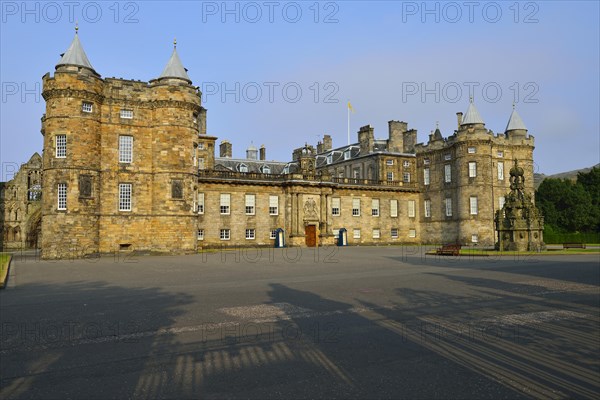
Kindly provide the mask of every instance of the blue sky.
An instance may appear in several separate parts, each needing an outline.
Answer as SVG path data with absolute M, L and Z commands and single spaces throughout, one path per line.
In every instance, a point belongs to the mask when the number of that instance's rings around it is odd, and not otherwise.
M 3 181 L 12 164 L 26 162 L 34 151 L 41 152 L 40 118 L 46 105 L 40 95 L 41 77 L 53 68 L 73 38 L 75 20 L 79 21 L 79 37 L 92 64 L 103 77 L 120 77 L 147 81 L 159 76 L 171 53 L 173 38 L 177 38 L 179 55 L 195 85 L 204 90 L 204 105 L 208 110 L 208 134 L 233 142 L 234 157 L 243 157 L 250 143 L 266 145 L 268 159 L 290 160 L 292 149 L 307 142 L 314 144 L 324 134 L 331 134 L 335 147 L 347 144 L 347 99 L 357 111 L 351 115 L 351 137 L 354 142 L 359 126 L 372 124 L 376 137 L 387 138 L 387 120 L 403 120 L 418 131 L 418 140 L 423 143 L 438 121 L 444 137 L 456 130 L 456 112 L 466 110 L 471 92 L 488 129 L 504 132 L 513 102 L 536 142 L 534 157 L 538 171 L 548 174 L 590 166 L 600 162 L 599 80 L 600 14 L 598 2 L 413 2 L 409 1 L 269 2 L 171 2 L 153 1 L 131 2 L 40 2 L 2 1 L 0 76 L 2 87 L 0 137 Z

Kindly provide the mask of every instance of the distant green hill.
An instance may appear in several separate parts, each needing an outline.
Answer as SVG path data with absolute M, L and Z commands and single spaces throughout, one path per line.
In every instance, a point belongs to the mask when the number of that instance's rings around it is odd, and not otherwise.
M 540 173 L 534 173 L 534 186 L 536 190 L 544 179 L 549 178 L 569 179 L 575 181 L 579 172 L 589 172 L 592 168 L 597 167 L 595 168 L 600 168 L 600 163 L 592 167 L 569 171 L 555 174 L 551 175 L 547 175 Z

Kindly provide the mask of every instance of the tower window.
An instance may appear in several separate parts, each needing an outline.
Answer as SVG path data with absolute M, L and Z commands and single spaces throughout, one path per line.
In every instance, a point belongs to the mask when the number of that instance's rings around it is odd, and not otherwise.
M 120 112 L 120 118 L 125 119 L 132 119 L 133 117 L 133 110 L 121 109 Z
M 89 102 L 83 102 L 82 105 L 82 111 L 87 113 L 91 113 L 93 109 L 93 103 Z
M 121 135 L 119 137 L 119 163 L 132 163 L 133 136 Z
M 60 135 L 56 135 L 55 138 L 55 152 L 56 158 L 66 158 L 67 140 L 66 135 L 62 134 Z
M 119 211 L 131 211 L 131 202 L 132 188 L 132 184 L 125 183 L 123 184 L 119 184 Z
M 478 213 L 478 198 L 475 196 L 471 196 L 470 199 L 470 214 L 473 215 L 477 215 Z
M 477 175 L 477 166 L 476 162 L 469 162 L 468 165 L 468 173 L 470 178 L 476 177 Z
M 67 208 L 67 184 L 65 183 L 59 183 L 58 186 L 58 192 L 57 190 L 58 198 L 58 202 L 57 206 L 58 210 L 66 210 Z

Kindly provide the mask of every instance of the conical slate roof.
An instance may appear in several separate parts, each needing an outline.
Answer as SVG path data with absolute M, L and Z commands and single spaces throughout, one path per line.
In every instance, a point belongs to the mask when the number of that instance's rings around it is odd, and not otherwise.
M 176 50 L 176 47 L 174 47 L 173 52 L 167 64 L 162 73 L 159 77 L 159 79 L 164 78 L 177 78 L 186 80 L 191 82 L 186 70 L 183 66 Z
M 77 30 L 75 36 L 68 49 L 62 56 L 56 67 L 64 65 L 72 65 L 85 67 L 94 70 L 84 50 L 78 37 Z
M 513 105 L 513 110 L 509 119 L 505 132 L 513 130 L 527 130 L 521 118 L 514 107 Z
M 485 124 L 474 104 L 472 99 L 471 97 L 470 103 L 463 119 L 461 125 L 470 124 Z

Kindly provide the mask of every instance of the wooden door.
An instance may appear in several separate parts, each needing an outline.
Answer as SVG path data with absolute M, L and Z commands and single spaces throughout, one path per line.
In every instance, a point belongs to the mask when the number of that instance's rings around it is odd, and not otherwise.
M 316 226 L 314 225 L 307 225 L 305 228 L 305 242 L 307 247 L 315 247 L 316 245 Z

